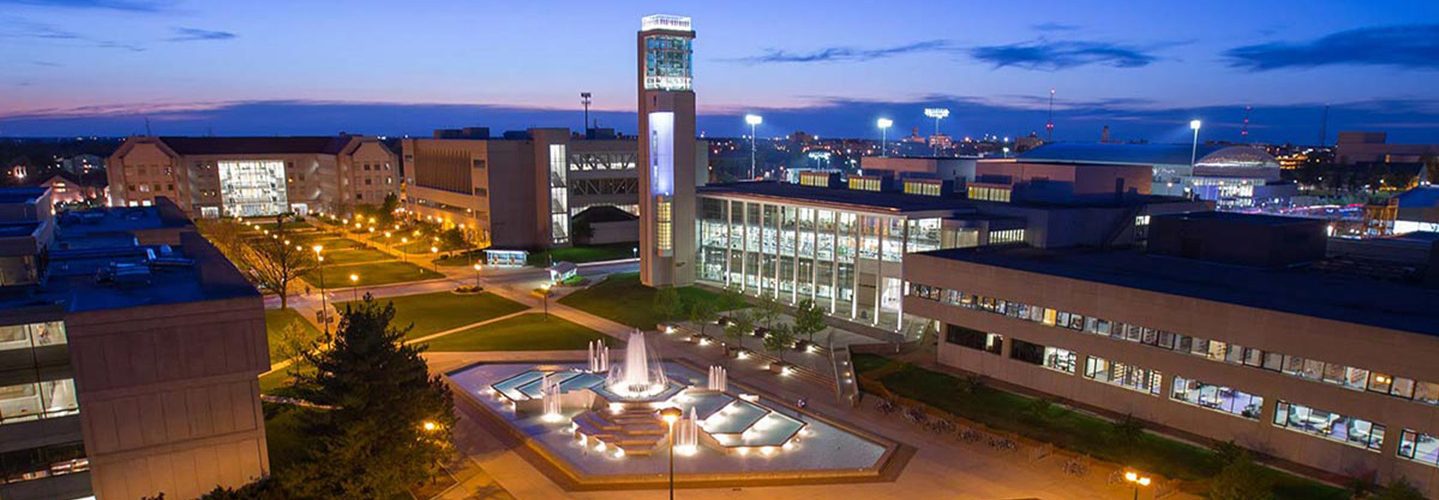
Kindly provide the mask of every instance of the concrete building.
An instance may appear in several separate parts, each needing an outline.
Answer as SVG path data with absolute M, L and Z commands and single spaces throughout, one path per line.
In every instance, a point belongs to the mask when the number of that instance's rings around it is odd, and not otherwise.
M 1387 144 L 1387 133 L 1377 132 L 1342 131 L 1338 134 L 1335 151 L 1336 162 L 1343 165 L 1383 163 L 1420 163 L 1439 156 L 1439 144 Z
M 1397 201 L 1397 212 L 1393 227 L 1393 232 L 1399 234 L 1419 231 L 1432 232 L 1439 232 L 1439 186 L 1431 185 L 1421 185 L 1394 196 Z
M 572 245 L 572 218 L 590 207 L 613 207 L 636 215 L 639 211 L 639 172 L 637 168 L 637 140 L 621 138 L 596 139 L 578 138 L 565 128 L 541 128 L 506 134 L 507 138 L 488 138 L 488 129 L 471 128 L 468 133 L 437 132 L 437 136 L 459 138 L 406 139 L 401 142 L 407 170 L 406 207 L 422 218 L 433 218 L 447 227 L 464 225 L 463 229 L 476 231 L 475 236 L 497 248 L 530 249 Z M 696 151 L 696 161 L 703 166 L 707 148 Z M 630 240 L 638 240 L 637 232 Z
M 170 198 L 191 217 L 256 216 L 293 212 L 302 215 L 316 210 L 347 213 L 353 205 L 381 203 L 387 195 L 401 192 L 397 157 L 378 138 L 344 135 L 332 137 L 130 137 L 106 161 L 113 206 L 149 206 L 158 197 Z
M 1107 195 L 1073 189 L 1034 190 L 1036 197 L 974 196 L 967 198 L 943 187 L 948 181 L 925 178 L 875 178 L 851 176 L 843 189 L 831 183 L 789 184 L 756 181 L 699 187 L 697 271 L 699 281 L 715 286 L 734 286 L 749 294 L 770 294 L 790 304 L 808 298 L 824 306 L 832 316 L 914 337 L 920 334 L 926 323 L 907 320 L 902 301 L 905 279 L 903 268 L 910 254 L 941 249 L 1020 244 L 1043 248 L 1082 246 L 1126 246 L 1144 240 L 1151 215 L 1213 209 L 1212 202 L 1144 195 L 1146 175 L 1137 176 L 1141 185 L 1115 192 L 1114 174 L 1135 168 L 1124 166 L 1078 168 L 1085 172 L 1110 172 Z M 1024 168 L 1037 166 L 1013 161 L 990 162 L 987 172 L 1011 179 L 1025 179 Z M 1055 169 L 1075 169 L 1070 164 Z
M 938 362 L 1110 416 L 1132 415 L 1156 428 L 1202 442 L 1228 441 L 1289 462 L 1342 475 L 1385 481 L 1401 476 L 1420 485 L 1429 497 L 1439 494 L 1439 378 L 1432 366 L 1439 348 L 1439 246 L 1431 244 L 1418 276 L 1376 272 L 1379 266 L 1326 257 L 1325 221 L 1215 212 L 1152 217 L 1148 249 L 951 249 L 908 255 L 903 274 L 910 285 L 903 305 L 908 313 L 932 321 L 941 333 Z
M 1026 161 L 1118 164 L 1147 166 L 1153 169 L 1151 193 L 1172 196 L 1191 196 L 1213 201 L 1222 209 L 1251 207 L 1269 204 L 1284 204 L 1298 192 L 1294 183 L 1281 182 L 1279 163 L 1263 149 L 1239 145 L 1220 145 L 1200 144 L 1196 149 L 1190 144 L 1151 144 L 1057 143 L 1042 146 L 1021 154 L 1019 158 Z
M 262 298 L 231 263 L 198 234 L 181 210 L 162 196 L 151 207 L 118 207 L 52 216 L 49 188 L 0 189 L 0 472 L 0 497 L 8 499 L 129 498 L 152 497 L 162 492 L 169 498 L 194 498 L 218 486 L 236 487 L 268 474 L 269 466 L 257 377 L 269 367 Z
M 639 163 L 643 166 L 640 178 L 640 223 L 641 283 L 653 287 L 684 286 L 694 282 L 694 221 L 689 215 L 695 212 L 694 188 L 701 165 L 692 163 L 704 149 L 696 140 L 695 99 L 692 83 L 692 44 L 695 34 L 690 17 L 651 14 L 643 19 L 637 38 L 637 60 L 639 139 Z
M 895 156 L 884 157 L 876 156 L 866 156 L 861 159 L 861 171 L 867 174 L 877 174 L 895 176 L 927 176 L 944 180 L 954 181 L 962 185 L 964 181 L 975 179 L 977 157 L 937 157 L 913 156 L 909 157 Z
M 46 177 L 38 180 L 35 185 L 51 189 L 52 201 L 56 206 L 91 203 L 101 206 L 110 206 L 105 176 L 103 172 L 87 172 L 75 175 L 68 170 L 58 170 Z

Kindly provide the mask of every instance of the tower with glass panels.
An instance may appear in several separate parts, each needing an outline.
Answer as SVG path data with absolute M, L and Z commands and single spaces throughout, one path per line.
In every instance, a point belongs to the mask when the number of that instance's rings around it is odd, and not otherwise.
M 694 202 L 696 144 L 695 123 L 695 98 L 692 87 L 692 44 L 694 33 L 690 17 L 653 14 L 642 19 L 642 28 L 638 35 L 638 70 L 639 162 L 644 169 L 640 176 L 640 234 L 641 282 L 648 286 L 659 287 L 691 284 L 694 279 Z

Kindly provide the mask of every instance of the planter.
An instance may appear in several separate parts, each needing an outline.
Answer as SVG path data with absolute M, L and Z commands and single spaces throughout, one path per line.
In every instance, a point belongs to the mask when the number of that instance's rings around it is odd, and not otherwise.
M 759 338 L 764 338 L 769 334 L 769 329 L 762 327 L 758 327 L 752 332 L 752 336 Z
M 484 291 L 483 287 L 465 286 L 455 288 L 450 292 L 457 295 L 475 295 L 483 293 Z
M 775 361 L 770 363 L 768 367 L 769 371 L 776 374 L 780 374 L 784 372 L 784 371 L 792 365 L 786 362 Z
M 813 345 L 812 342 L 805 340 L 797 340 L 793 346 L 794 350 L 804 352 L 809 350 L 809 346 Z

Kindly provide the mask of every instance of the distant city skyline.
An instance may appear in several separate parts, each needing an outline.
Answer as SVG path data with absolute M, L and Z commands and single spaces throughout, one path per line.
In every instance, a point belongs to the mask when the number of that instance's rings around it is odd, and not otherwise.
M 706 136 L 734 137 L 749 132 L 740 117 L 753 111 L 766 117 L 758 133 L 773 137 L 800 130 L 823 136 L 872 137 L 878 116 L 895 119 L 892 137 L 934 130 L 922 110 L 933 105 L 952 108 L 943 130 L 954 136 L 1045 134 L 1048 92 L 1055 88 L 1055 140 L 1096 141 L 1107 124 L 1113 139 L 1187 143 L 1189 119 L 1205 120 L 1201 140 L 1315 143 L 1325 105 L 1330 105 L 1327 140 L 1343 129 L 1388 131 L 1391 142 L 1439 142 L 1439 98 L 1431 85 L 1439 66 L 1439 4 L 1418 1 L 1381 4 L 1229 1 L 1113 8 L 1112 4 L 1089 2 L 918 6 L 880 11 L 868 3 L 843 1 L 798 5 L 751 2 L 681 6 L 656 2 L 562 3 L 507 5 L 357 2 L 342 9 L 316 4 L 256 2 L 213 5 L 163 0 L 0 0 L 0 137 L 144 134 L 145 130 L 172 135 L 275 135 L 353 133 L 426 136 L 434 128 L 488 126 L 496 132 L 529 127 L 581 127 L 580 91 L 594 93 L 593 119 L 624 132 L 634 133 L 633 33 L 640 15 L 662 12 L 694 17 L 699 129 Z M 1249 106 L 1249 136 L 1239 134 Z

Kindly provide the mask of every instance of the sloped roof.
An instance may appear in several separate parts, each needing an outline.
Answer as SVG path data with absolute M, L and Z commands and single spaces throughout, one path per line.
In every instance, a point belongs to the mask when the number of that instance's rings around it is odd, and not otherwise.
M 599 205 L 587 208 L 574 216 L 574 222 L 579 222 L 583 221 L 591 223 L 620 222 L 634 220 L 639 218 L 614 206 L 604 205 Z
M 339 154 L 354 136 L 302 136 L 280 137 L 185 137 L 171 136 L 157 138 L 177 154 L 184 155 L 251 154 Z

